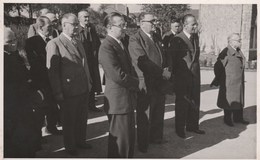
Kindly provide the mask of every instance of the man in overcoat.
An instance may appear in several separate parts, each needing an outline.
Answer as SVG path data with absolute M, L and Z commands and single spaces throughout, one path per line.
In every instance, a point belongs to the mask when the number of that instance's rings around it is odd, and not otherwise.
M 134 109 L 136 106 L 136 93 L 138 90 L 138 79 L 131 63 L 131 59 L 129 54 L 127 50 L 124 46 L 120 39 L 122 38 L 123 32 L 125 32 L 126 25 L 122 15 L 113 11 L 112 13 L 106 16 L 104 20 L 104 26 L 106 27 L 108 35 L 107 36 L 101 45 L 99 52 L 99 61 L 103 68 L 106 77 L 105 100 L 105 111 L 108 117 L 109 123 L 108 153 L 108 158 L 129 158 L 133 157 L 134 152 L 135 136 L 135 130 Z
M 194 132 L 198 134 L 205 134 L 205 131 L 199 129 L 199 122 L 200 100 L 200 72 L 199 57 L 200 53 L 199 44 L 199 38 L 196 32 L 197 26 L 197 22 L 194 16 L 190 14 L 188 14 L 183 17 L 183 24 L 184 26 L 183 31 L 173 38 L 170 42 L 170 46 L 168 52 L 168 54 L 172 56 L 171 61 L 171 69 L 175 78 L 175 85 L 176 97 L 175 120 L 175 126 L 177 135 L 182 138 L 186 138 L 185 129 L 190 132 Z
M 130 37 L 129 44 L 129 50 L 132 60 L 133 65 L 137 73 L 139 81 L 139 88 L 136 112 L 137 110 L 137 137 L 138 147 L 141 152 L 147 152 L 148 147 L 149 143 L 153 143 L 160 144 L 165 142 L 163 139 L 163 126 L 164 122 L 165 100 L 165 93 L 161 92 L 160 88 L 163 78 L 168 79 L 171 77 L 170 73 L 165 67 L 165 56 L 162 49 L 161 44 L 154 34 L 155 28 L 156 20 L 153 14 L 149 13 L 140 13 L 140 28 L 137 33 Z
M 89 104 L 88 106 L 91 111 L 100 112 L 101 110 L 95 107 L 95 92 L 98 93 L 102 92 L 101 81 L 99 69 L 98 60 L 98 54 L 99 48 L 101 43 L 97 34 L 95 27 L 92 23 L 89 22 L 90 15 L 87 10 L 83 10 L 78 13 L 78 18 L 80 23 L 79 28 L 79 39 L 82 43 L 84 48 L 88 63 L 90 72 L 93 82 L 93 86 L 89 96 Z
M 214 69 L 215 77 L 211 85 L 219 86 L 219 91 L 217 103 L 217 107 L 224 109 L 224 123 L 229 126 L 234 126 L 233 121 L 236 123 L 249 124 L 249 122 L 244 120 L 243 116 L 244 100 L 244 94 L 245 90 L 244 81 L 244 71 L 246 59 L 240 49 L 241 45 L 241 40 L 240 35 L 236 33 L 232 33 L 228 38 L 228 46 L 222 50 L 218 57 L 216 64 L 214 65 Z M 232 117 L 233 114 L 233 119 Z
M 77 17 L 73 13 L 68 13 L 63 16 L 62 21 L 62 28 L 63 32 L 57 37 L 48 42 L 46 49 L 47 51 L 47 65 L 50 82 L 52 88 L 53 94 L 61 107 L 62 115 L 63 135 L 64 139 L 65 151 L 71 155 L 77 155 L 77 147 L 82 148 L 89 149 L 93 147 L 85 142 L 86 138 L 86 132 L 88 109 L 87 107 L 89 94 L 92 86 L 92 82 L 86 58 L 84 49 L 82 43 L 76 39 L 78 31 L 78 27 L 79 23 Z

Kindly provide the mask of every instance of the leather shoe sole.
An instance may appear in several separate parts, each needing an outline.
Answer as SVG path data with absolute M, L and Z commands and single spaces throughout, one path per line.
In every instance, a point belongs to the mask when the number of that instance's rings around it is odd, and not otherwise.
M 197 129 L 198 130 L 188 130 L 188 129 L 185 131 L 189 132 L 193 132 L 197 134 L 205 134 L 205 131 Z

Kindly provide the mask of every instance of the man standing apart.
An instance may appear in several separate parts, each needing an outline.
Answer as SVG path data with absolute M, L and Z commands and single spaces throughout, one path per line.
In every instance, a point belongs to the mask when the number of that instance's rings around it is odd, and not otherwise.
M 98 36 L 94 25 L 89 22 L 89 15 L 88 11 L 84 10 L 78 13 L 78 18 L 80 23 L 79 28 L 79 38 L 82 43 L 83 44 L 88 63 L 91 76 L 93 80 L 93 86 L 91 90 L 89 100 L 89 104 L 88 106 L 91 111 L 100 112 L 101 110 L 95 107 L 95 92 L 99 93 L 102 92 L 101 82 L 99 70 L 98 59 L 98 51 L 101 43 Z
M 183 17 L 183 30 L 181 33 L 174 37 L 172 41 L 170 41 L 169 53 L 172 57 L 172 67 L 176 85 L 175 89 L 176 93 L 175 126 L 177 135 L 182 138 L 186 138 L 185 129 L 189 132 L 193 132 L 199 134 L 205 134 L 205 131 L 199 129 L 199 125 L 200 91 L 200 72 L 199 57 L 200 53 L 199 44 L 199 38 L 197 34 L 197 22 L 194 16 L 190 14 L 188 14 Z
M 140 92 L 138 92 L 137 107 L 137 135 L 138 147 L 141 152 L 147 152 L 149 142 L 159 144 L 163 143 L 163 128 L 165 105 L 165 94 L 160 91 L 160 83 L 163 78 L 169 79 L 171 75 L 167 69 L 164 69 L 165 65 L 164 55 L 159 41 L 154 34 L 156 27 L 155 29 L 156 20 L 153 14 L 149 13 L 140 13 L 140 28 L 137 33 L 130 37 L 129 46 L 129 51 L 132 58 L 133 65 L 137 73 L 139 80 L 139 86 Z M 146 111 L 150 110 L 148 115 Z
M 244 93 L 245 89 L 244 82 L 244 69 L 246 60 L 243 54 L 240 49 L 241 45 L 241 39 L 239 34 L 233 32 L 228 38 L 228 45 L 219 55 L 217 61 L 214 66 L 215 78 L 211 85 L 220 86 L 219 91 L 217 103 L 218 107 L 224 109 L 224 123 L 230 127 L 234 126 L 233 122 L 247 125 L 249 122 L 244 120 L 243 116 L 244 100 Z M 231 117 L 233 113 L 233 121 Z
M 53 93 L 61 108 L 62 114 L 63 133 L 64 139 L 65 150 L 71 155 L 76 155 L 77 153 L 76 147 L 88 149 L 92 148 L 90 144 L 85 143 L 86 136 L 87 114 L 87 110 L 86 106 L 88 102 L 89 93 L 92 87 L 91 83 L 92 83 L 85 54 L 84 49 L 80 41 L 74 38 L 78 35 L 78 26 L 79 22 L 75 14 L 68 13 L 63 16 L 62 21 L 62 33 L 56 38 L 52 40 L 48 43 L 46 48 L 47 52 L 47 65 L 49 77 Z
M 101 45 L 99 53 L 99 61 L 103 68 L 106 77 L 105 100 L 105 112 L 107 113 L 109 122 L 108 154 L 108 158 L 129 158 L 133 157 L 134 151 L 135 131 L 134 108 L 136 104 L 136 92 L 138 89 L 138 80 L 135 73 L 133 66 L 132 68 L 131 60 L 129 54 L 127 50 L 123 45 L 120 39 L 121 39 L 126 26 L 123 18 L 121 14 L 114 12 L 106 16 L 104 20 L 104 25 L 106 28 L 108 34 L 104 41 Z

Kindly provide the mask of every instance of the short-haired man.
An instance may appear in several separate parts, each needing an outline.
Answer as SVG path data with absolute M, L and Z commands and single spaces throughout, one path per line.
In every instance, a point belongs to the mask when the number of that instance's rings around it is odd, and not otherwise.
M 197 26 L 198 26 L 195 16 L 188 14 L 183 17 L 183 31 L 173 38 L 170 42 L 170 46 L 168 51 L 171 56 L 172 60 L 171 66 L 175 79 L 176 104 L 175 113 L 175 126 L 177 135 L 182 138 L 186 138 L 185 129 L 189 132 L 193 132 L 199 134 L 205 134 L 205 131 L 199 129 L 199 123 L 200 101 L 200 70 L 199 57 L 200 53 L 199 44 L 199 38 L 197 34 Z
M 138 147 L 141 152 L 147 152 L 148 147 L 149 143 L 153 143 L 158 144 L 164 143 L 163 136 L 164 113 L 165 107 L 165 93 L 161 91 L 161 83 L 164 78 L 169 79 L 171 75 L 169 71 L 165 67 L 165 56 L 160 42 L 154 34 L 156 25 L 156 20 L 153 14 L 149 13 L 140 13 L 140 28 L 137 33 L 130 37 L 129 44 L 129 50 L 132 60 L 134 66 L 138 76 L 139 80 L 139 88 L 136 112 L 137 110 L 137 137 Z M 149 109 L 149 116 L 147 114 Z
M 89 110 L 97 112 L 103 111 L 95 107 L 95 92 L 99 93 L 102 92 L 101 80 L 100 75 L 98 61 L 98 51 L 101 43 L 98 36 L 94 25 L 89 22 L 89 17 L 90 15 L 88 11 L 84 10 L 83 10 L 78 13 L 78 18 L 80 23 L 79 28 L 79 39 L 82 43 L 84 47 L 86 56 L 87 58 L 90 72 L 93 82 L 93 86 L 89 96 L 89 104 L 88 106 Z
M 175 36 L 180 32 L 181 25 L 179 19 L 175 18 L 172 18 L 171 21 L 171 30 L 167 32 L 163 35 L 163 39 L 162 41 L 165 49 L 166 51 L 169 46 L 169 42 L 171 38 L 172 39 Z
M 36 23 L 30 25 L 29 27 L 28 34 L 28 38 L 29 38 L 37 34 L 37 24 L 36 26 L 37 21 L 36 19 Z M 50 13 L 50 10 L 46 8 L 44 8 L 40 10 L 38 15 L 40 16 L 44 16 L 45 15 L 48 13 Z
M 44 16 L 41 16 L 37 18 L 37 35 L 31 37 L 26 40 L 25 49 L 27 53 L 27 57 L 31 68 L 30 71 L 32 78 L 32 83 L 34 88 L 42 91 L 45 95 L 45 106 L 43 107 L 44 111 L 42 111 L 45 116 L 46 113 L 47 125 L 46 129 L 47 127 L 48 132 L 52 134 L 56 134 L 60 135 L 61 133 L 62 132 L 57 129 L 56 125 L 58 121 L 59 116 L 58 115 L 58 107 L 53 96 L 52 95 L 51 87 L 49 81 L 49 79 L 46 66 L 46 46 L 50 39 L 49 38 L 53 31 L 52 24 L 48 17 Z M 41 129 L 43 121 L 39 121 L 39 128 L 41 134 Z
M 60 31 L 58 29 L 59 21 L 54 13 L 48 13 L 44 15 L 49 18 L 52 24 L 53 30 L 53 31 L 50 37 L 52 39 L 57 37 L 58 35 L 59 37 Z
M 108 117 L 109 123 L 108 153 L 108 158 L 132 158 L 134 153 L 135 135 L 134 107 L 136 107 L 136 92 L 138 89 L 138 80 L 135 73 L 134 69 L 131 63 L 131 59 L 127 50 L 123 45 L 120 39 L 122 38 L 123 32 L 125 32 L 125 23 L 124 19 L 120 13 L 113 12 L 106 16 L 104 20 L 104 25 L 106 28 L 108 34 L 103 42 L 100 47 L 99 54 L 99 61 L 103 68 L 105 73 L 106 78 L 105 99 L 105 111 Z
M 90 90 L 92 86 L 92 82 L 88 67 L 87 60 L 85 54 L 84 48 L 81 43 L 81 42 L 76 39 L 78 32 L 78 27 L 79 23 L 76 15 L 69 13 L 63 16 L 62 21 L 62 33 L 58 37 L 53 39 L 48 43 L 46 48 L 47 52 L 47 65 L 50 82 L 52 88 L 53 94 L 58 102 L 61 108 L 62 112 L 62 121 L 65 150 L 67 152 L 71 155 L 77 155 L 77 147 L 82 148 L 88 149 L 92 148 L 90 144 L 85 143 L 86 137 L 87 111 L 86 105 L 88 104 L 88 99 Z
M 217 104 L 218 107 L 224 109 L 224 123 L 232 128 L 234 126 L 233 122 L 247 125 L 249 122 L 244 120 L 243 115 L 245 86 L 244 85 L 244 71 L 246 60 L 243 54 L 240 49 L 241 47 L 241 39 L 239 33 L 233 33 L 228 36 L 228 46 L 222 50 L 218 57 L 217 61 L 214 66 L 215 78 L 211 85 L 220 86 L 219 89 Z M 233 121 L 232 118 L 232 113 L 233 115 Z

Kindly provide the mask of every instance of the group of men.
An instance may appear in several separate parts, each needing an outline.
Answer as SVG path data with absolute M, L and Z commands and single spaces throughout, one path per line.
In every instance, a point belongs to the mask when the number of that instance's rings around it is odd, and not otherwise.
M 89 23 L 89 11 L 83 10 L 76 15 L 71 13 L 64 14 L 61 20 L 62 33 L 52 27 L 57 22 L 53 13 L 46 13 L 37 18 L 35 35 L 27 39 L 25 48 L 30 65 L 31 81 L 32 86 L 41 96 L 47 108 L 47 129 L 54 133 L 61 133 L 56 127 L 58 120 L 59 107 L 62 112 L 61 121 L 62 123 L 65 151 L 73 156 L 77 155 L 77 148 L 92 149 L 91 145 L 86 142 L 88 106 L 95 108 L 95 92 L 101 92 L 98 60 L 104 71 L 106 79 L 104 106 L 104 110 L 108 117 L 109 126 L 108 153 L 108 158 L 130 158 L 134 156 L 135 136 L 137 138 L 138 148 L 140 152 L 146 153 L 150 144 L 162 144 L 167 142 L 163 137 L 164 116 L 165 108 L 165 95 L 169 93 L 169 89 L 176 93 L 175 118 L 175 126 L 177 135 L 182 138 L 186 138 L 185 130 L 197 134 L 206 134 L 199 127 L 200 93 L 200 69 L 199 60 L 200 52 L 196 18 L 190 14 L 183 16 L 182 23 L 174 19 L 171 24 L 172 30 L 161 39 L 156 34 L 156 17 L 151 13 L 140 13 L 140 29 L 126 41 L 126 22 L 121 14 L 114 12 L 107 15 L 104 20 L 104 26 L 108 34 L 101 45 L 94 26 Z M 242 112 L 242 104 L 231 104 L 231 100 L 225 103 L 225 114 L 231 115 L 229 107 L 235 105 L 235 109 L 241 109 L 235 122 L 244 123 Z M 229 65 L 240 64 L 233 56 L 228 62 L 223 55 L 219 60 L 223 63 L 234 62 Z M 41 124 L 43 120 L 43 115 L 38 115 L 39 126 L 37 130 L 39 135 L 41 134 Z M 213 85 L 217 85 L 221 78 L 216 77 Z M 230 55 L 239 54 L 235 57 L 241 58 L 241 52 L 235 53 Z M 230 122 L 231 118 L 225 118 L 225 123 Z M 137 127 L 137 136 L 135 134 L 135 123 Z M 234 33 L 228 40 L 233 40 Z M 240 72 L 242 77 L 243 63 Z M 136 109 L 136 120 L 134 113 Z

